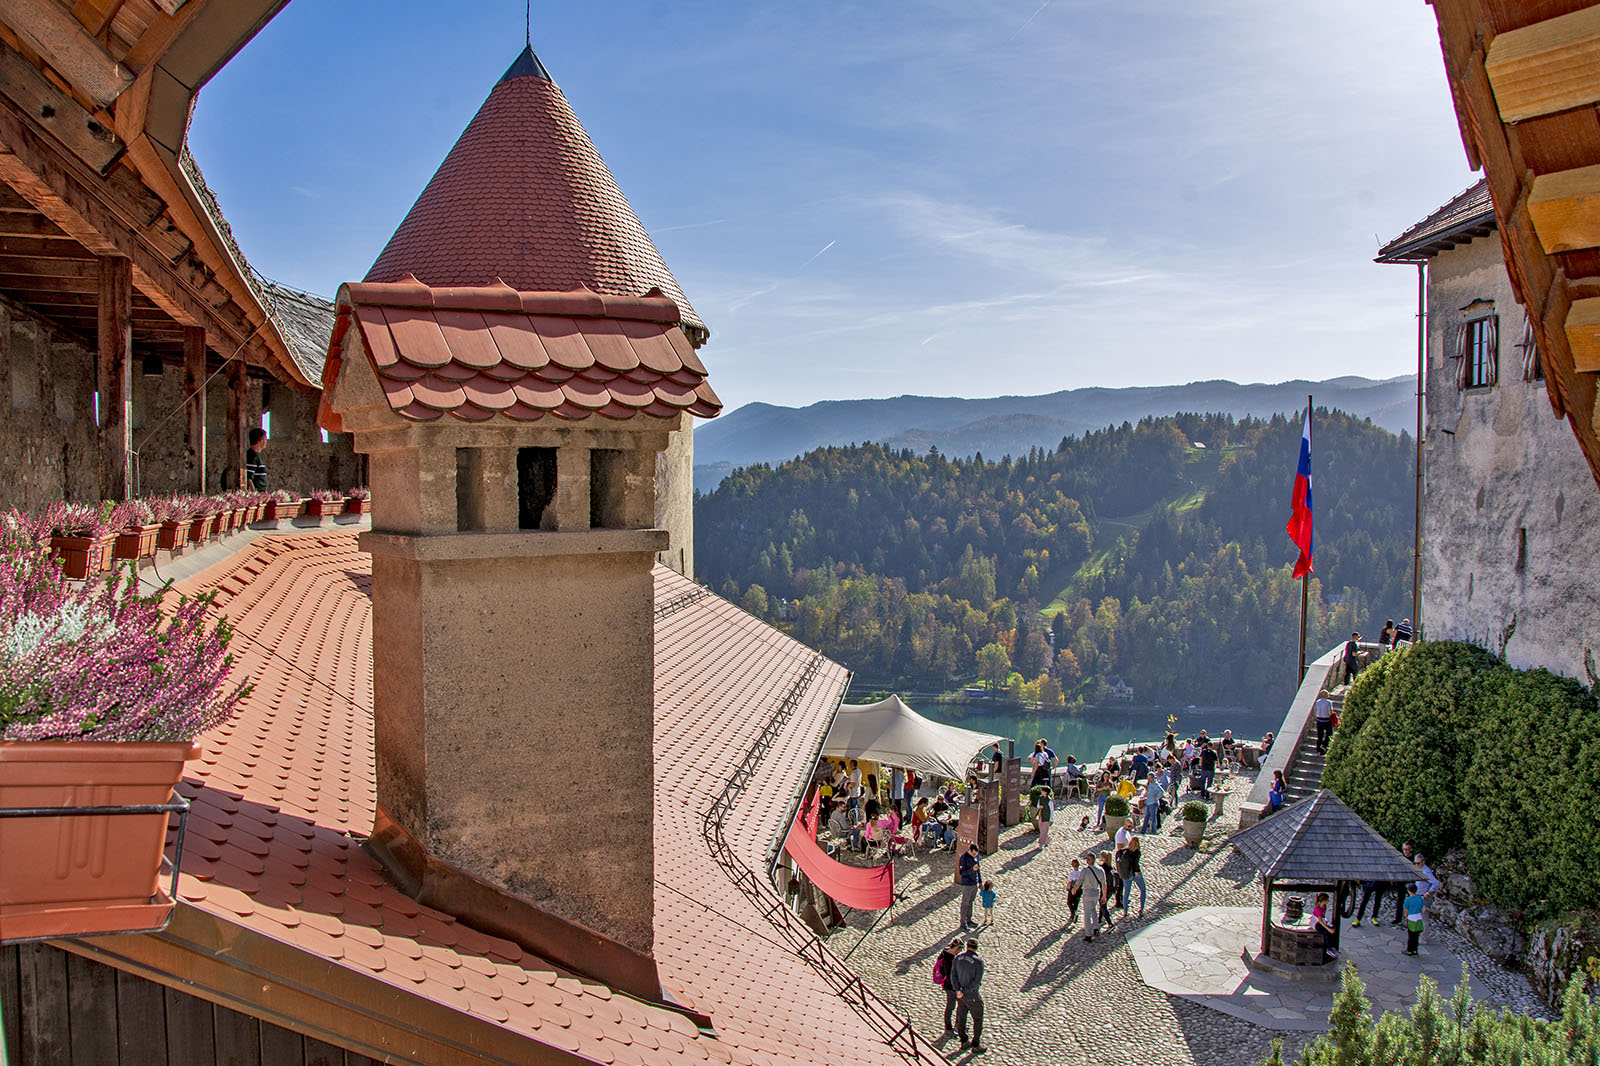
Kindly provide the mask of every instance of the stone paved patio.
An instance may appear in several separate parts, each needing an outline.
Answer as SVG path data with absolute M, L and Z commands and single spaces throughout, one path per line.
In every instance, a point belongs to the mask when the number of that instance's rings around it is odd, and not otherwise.
M 1125 939 L 1143 981 L 1154 988 L 1272 1030 L 1317 1031 L 1327 1029 L 1328 1013 L 1341 965 L 1354 965 L 1377 1012 L 1407 1009 L 1415 1002 L 1418 979 L 1424 974 L 1435 980 L 1444 996 L 1452 994 L 1461 977 L 1461 961 L 1438 941 L 1423 944 L 1418 957 L 1404 956 L 1405 933 L 1386 924 L 1353 930 L 1347 925 L 1341 939 L 1341 960 L 1301 980 L 1251 968 L 1249 958 L 1260 948 L 1261 908 L 1195 907 L 1132 931 Z M 1468 980 L 1474 999 L 1490 998 L 1491 994 L 1481 981 Z
M 1058 812 L 1049 850 L 1039 850 L 1032 830 L 1018 826 L 1003 831 L 1001 850 L 983 860 L 983 875 L 994 880 L 1000 897 L 994 927 L 978 934 L 986 964 L 986 1054 L 978 1061 L 997 1064 L 1116 1063 L 1248 1066 L 1259 1061 L 1276 1035 L 1292 1055 L 1314 1034 L 1309 1028 L 1268 1028 L 1259 1013 L 1248 1019 L 1203 1005 L 1208 996 L 1167 990 L 1147 983 L 1130 944 L 1172 919 L 1181 926 L 1196 919 L 1195 908 L 1239 908 L 1260 916 L 1259 880 L 1248 862 L 1220 842 L 1236 822 L 1233 806 L 1242 791 L 1228 797 L 1225 815 L 1214 822 L 1199 853 L 1183 844 L 1177 821 L 1143 842 L 1149 898 L 1143 918 L 1137 916 L 1137 891 L 1131 914 L 1092 944 L 1084 943 L 1081 927 L 1065 928 L 1066 874 L 1073 856 L 1106 842 L 1103 835 L 1075 829 L 1087 807 L 1080 802 L 1064 804 Z M 855 913 L 831 941 L 868 983 L 910 1015 L 922 1034 L 937 1038 L 942 1031 L 943 992 L 931 982 L 931 964 L 958 924 L 959 893 L 953 883 L 954 854 L 938 852 L 897 862 L 898 887 L 908 897 L 861 939 L 876 915 Z M 1498 968 L 1459 938 L 1430 931 L 1424 937 L 1425 963 L 1436 966 L 1453 988 L 1464 957 L 1491 1002 L 1537 1012 L 1540 1002 L 1524 980 Z M 1317 998 L 1331 997 L 1333 986 L 1298 982 L 1306 987 L 1278 993 L 1277 1009 L 1316 1017 Z M 1356 941 L 1371 934 L 1392 942 L 1395 931 L 1386 926 L 1345 935 L 1345 949 L 1361 956 Z M 958 1045 L 952 1037 L 939 1045 L 954 1059 Z M 1415 978 L 1403 972 L 1406 993 L 1414 992 Z M 1226 966 L 1219 959 L 1216 980 L 1225 981 Z M 1276 1026 L 1295 1021 L 1293 1017 L 1276 1017 Z M 1309 992 L 1303 1007 L 1294 1000 Z

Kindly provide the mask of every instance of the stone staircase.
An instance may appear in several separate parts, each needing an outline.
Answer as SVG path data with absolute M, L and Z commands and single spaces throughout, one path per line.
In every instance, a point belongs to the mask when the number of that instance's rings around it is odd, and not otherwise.
M 1298 749 L 1286 777 L 1285 803 L 1289 804 L 1315 794 L 1320 788 L 1326 757 L 1316 751 L 1316 737 L 1314 726 L 1308 732 Z M 1341 687 L 1327 693 L 1336 711 L 1342 717 L 1344 704 L 1345 689 Z

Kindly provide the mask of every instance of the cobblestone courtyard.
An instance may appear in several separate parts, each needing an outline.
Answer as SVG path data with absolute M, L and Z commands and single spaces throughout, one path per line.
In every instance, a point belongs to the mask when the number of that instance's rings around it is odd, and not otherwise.
M 1261 907 L 1259 880 L 1249 862 L 1221 842 L 1236 822 L 1231 796 L 1224 816 L 1212 822 L 1201 852 L 1184 846 L 1178 821 L 1169 818 L 1161 834 L 1143 839 L 1149 899 L 1143 917 L 1137 917 L 1137 889 L 1128 915 L 1090 944 L 1083 941 L 1082 922 L 1065 929 L 1067 875 L 1072 857 L 1105 841 L 1103 834 L 1075 831 L 1087 807 L 1081 801 L 1059 808 L 1049 849 L 1038 850 L 1036 836 L 1027 826 L 1004 829 L 1000 851 L 983 859 L 983 876 L 994 881 L 999 895 L 994 926 L 977 934 L 985 961 L 985 1042 L 991 1050 L 978 1061 L 1000 1064 L 1250 1064 L 1260 1061 L 1274 1035 L 1283 1039 L 1287 1058 L 1315 1034 L 1273 1031 L 1146 985 L 1127 943 L 1127 935 L 1193 907 Z M 959 892 L 953 882 L 954 854 L 936 852 L 897 861 L 898 889 L 907 897 L 862 940 L 875 915 L 857 912 L 831 940 L 868 983 L 911 1015 L 920 1032 L 933 1039 L 942 1033 L 943 993 L 931 980 L 932 963 L 958 927 Z M 1459 937 L 1430 929 L 1423 941 L 1455 973 L 1465 959 L 1475 981 L 1495 1004 L 1543 1012 L 1527 981 L 1504 971 Z M 1400 933 L 1385 926 L 1345 933 L 1347 946 L 1364 937 L 1396 937 Z M 948 1057 L 958 1058 L 959 1043 L 952 1037 L 938 1043 Z M 1307 981 L 1307 989 L 1331 996 L 1332 983 Z

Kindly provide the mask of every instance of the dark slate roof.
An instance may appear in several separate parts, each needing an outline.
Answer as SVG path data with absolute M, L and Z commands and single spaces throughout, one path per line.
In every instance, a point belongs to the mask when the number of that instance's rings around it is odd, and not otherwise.
M 1437 254 L 1478 237 L 1486 236 L 1496 230 L 1496 221 L 1486 179 L 1481 180 L 1382 247 L 1375 261 L 1382 263 L 1413 262 L 1428 259 Z
M 329 300 L 282 285 L 256 274 L 253 279 L 284 339 L 299 364 L 308 370 L 313 381 L 320 381 L 322 368 L 328 349 L 336 315 L 334 304 Z
M 542 63 L 532 49 L 530 43 L 501 77 L 500 81 L 505 81 L 514 77 L 527 76 L 537 77 L 545 81 L 553 80 Z
M 1331 791 L 1323 789 L 1313 796 L 1282 808 L 1278 813 L 1233 835 L 1229 840 L 1269 878 L 1282 881 L 1315 883 L 1342 880 L 1404 881 L 1416 879 L 1416 868 Z

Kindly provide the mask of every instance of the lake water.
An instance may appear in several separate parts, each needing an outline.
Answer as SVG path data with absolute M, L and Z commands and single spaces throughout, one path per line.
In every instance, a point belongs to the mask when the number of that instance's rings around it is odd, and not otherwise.
M 1278 729 L 1284 711 L 1264 712 L 1241 708 L 1201 708 L 1180 710 L 1117 708 L 1087 708 L 1078 714 L 1041 714 L 1020 708 L 979 701 L 964 703 L 912 702 L 914 709 L 931 720 L 1017 740 L 1017 755 L 1024 755 L 1038 738 L 1046 738 L 1061 760 L 1075 754 L 1080 762 L 1101 762 L 1109 748 L 1133 740 L 1159 740 L 1168 728 L 1168 714 L 1176 714 L 1177 721 L 1170 727 L 1181 737 L 1193 736 L 1204 727 L 1212 737 L 1220 737 L 1224 729 L 1232 729 L 1237 739 L 1258 740 L 1266 731 Z

